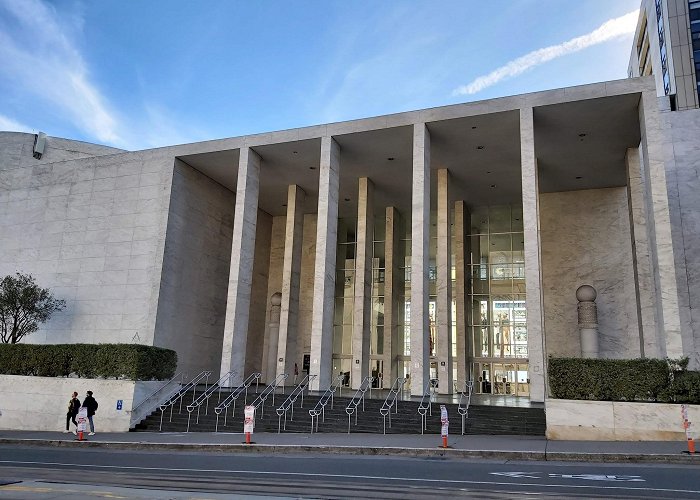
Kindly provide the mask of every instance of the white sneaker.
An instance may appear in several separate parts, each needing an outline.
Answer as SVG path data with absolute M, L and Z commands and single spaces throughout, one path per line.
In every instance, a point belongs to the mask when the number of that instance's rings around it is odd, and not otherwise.
M 62 432 L 64 433 L 70 433 L 70 430 L 67 429 Z
M 77 430 L 74 430 L 72 431 L 74 435 L 77 435 Z
M 89 432 L 88 435 L 91 436 L 95 435 L 95 432 Z

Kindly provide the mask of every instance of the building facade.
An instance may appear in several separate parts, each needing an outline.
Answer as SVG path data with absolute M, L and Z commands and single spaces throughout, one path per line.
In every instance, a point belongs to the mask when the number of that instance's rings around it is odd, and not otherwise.
M 658 96 L 654 78 L 648 76 L 318 126 L 132 152 L 49 137 L 42 159 L 32 157 L 34 134 L 0 132 L 0 273 L 29 272 L 68 304 L 27 342 L 135 342 L 176 349 L 181 369 L 193 374 L 206 369 L 235 373 L 233 383 L 258 370 L 269 383 L 282 373 L 315 374 L 311 389 L 325 389 L 337 377 L 353 388 L 372 375 L 376 386 L 388 388 L 399 377 L 408 377 L 412 394 L 421 396 L 432 379 L 441 393 L 451 393 L 474 379 L 476 392 L 545 400 L 547 356 L 581 356 L 575 290 L 585 283 L 597 288 L 600 358 L 687 357 L 698 368 L 700 289 L 700 177 L 700 120 L 697 109 L 672 111 L 669 97 Z

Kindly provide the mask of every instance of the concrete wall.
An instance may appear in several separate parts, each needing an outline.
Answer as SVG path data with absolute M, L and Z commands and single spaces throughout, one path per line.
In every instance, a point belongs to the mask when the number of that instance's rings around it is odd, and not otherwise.
M 67 308 L 56 314 L 37 332 L 27 337 L 27 342 L 40 343 L 85 342 L 132 342 L 137 332 L 140 343 L 152 344 L 158 299 L 160 277 L 174 157 L 167 149 L 91 157 L 49 163 L 31 164 L 31 150 L 25 143 L 21 149 L 21 156 L 15 156 L 13 143 L 9 147 L 10 153 L 4 152 L 0 181 L 0 276 L 20 271 L 33 274 L 40 285 L 51 288 L 57 297 L 66 300 Z
M 81 379 L 0 375 L 0 429 L 11 430 L 35 430 L 60 432 L 64 430 L 68 402 L 73 391 L 77 391 L 82 403 L 87 390 L 92 390 L 99 407 L 94 419 L 96 432 L 126 432 L 130 429 L 131 409 L 146 397 L 163 385 L 163 382 L 138 382 L 123 380 Z M 122 411 L 116 409 L 117 399 L 123 401 Z
M 187 372 L 191 377 L 204 370 L 212 370 L 218 374 L 220 365 L 229 270 L 235 194 L 188 165 L 176 160 L 172 184 L 172 196 L 169 211 L 155 333 L 154 345 L 175 349 L 178 354 L 178 370 Z
M 685 431 L 682 426 L 681 405 L 677 404 L 583 401 L 546 399 L 547 438 L 555 440 L 644 441 L 685 441 Z M 700 422 L 700 405 L 690 405 L 688 415 L 691 422 Z M 693 432 L 695 439 L 698 437 L 697 426 Z M 679 442 L 679 451 L 683 449 L 683 445 Z
M 578 330 L 576 290 L 582 284 L 591 284 L 598 292 L 599 347 L 602 358 L 639 358 L 639 341 L 626 188 L 601 189 L 540 194 L 542 263 L 547 355 L 580 357 L 580 339 Z
M 47 137 L 44 153 L 40 160 L 33 158 L 33 148 L 35 135 L 21 132 L 0 132 L 0 171 L 8 170 L 20 167 L 32 167 L 60 161 L 121 153 L 125 151 L 116 148 L 77 141 L 51 137 Z

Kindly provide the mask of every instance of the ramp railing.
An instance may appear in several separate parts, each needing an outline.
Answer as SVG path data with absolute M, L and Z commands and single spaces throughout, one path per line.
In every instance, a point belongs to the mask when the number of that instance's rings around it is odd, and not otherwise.
M 317 377 L 317 375 L 307 375 L 292 391 L 280 407 L 275 410 L 278 416 L 278 433 L 281 433 L 281 424 L 282 416 L 284 416 L 284 430 L 286 430 L 287 416 L 288 412 L 292 413 L 289 420 L 293 421 L 294 413 L 294 405 L 297 399 L 301 398 L 300 408 L 304 407 L 303 406 L 304 392 L 308 386 L 309 383 Z
M 418 412 L 421 416 L 421 434 L 424 434 L 424 432 L 427 428 L 427 418 L 428 414 L 432 417 L 432 393 L 430 388 L 431 384 L 427 383 L 425 389 L 424 394 L 422 398 L 418 408 Z
M 274 407 L 275 392 L 278 386 L 284 382 L 288 378 L 288 374 L 279 374 L 275 379 L 272 384 L 268 385 L 258 396 L 251 405 L 255 407 L 255 409 L 261 408 L 261 416 L 265 415 L 264 414 L 264 404 L 268 397 L 272 394 L 272 403 Z
M 244 381 L 242 385 L 231 390 L 231 394 L 217 405 L 214 410 L 217 416 L 215 430 L 215 432 L 218 432 L 218 427 L 220 414 L 224 413 L 224 428 L 227 424 L 227 420 L 228 408 L 232 406 L 231 416 L 233 417 L 235 413 L 236 401 L 244 394 L 244 405 L 247 404 L 247 399 L 248 389 L 254 381 L 256 385 L 256 395 L 258 392 L 258 384 L 261 377 L 261 373 L 257 372 L 248 376 Z
M 169 407 L 170 409 L 170 417 L 169 421 L 172 422 L 172 417 L 174 405 L 179 402 L 179 414 L 182 410 L 182 403 L 185 395 L 191 390 L 193 390 L 192 402 L 196 398 L 197 386 L 202 380 L 205 380 L 205 391 L 208 387 L 208 380 L 212 373 L 211 371 L 207 371 L 205 370 L 200 373 L 191 380 L 187 384 L 183 386 L 165 402 L 160 405 L 161 415 L 159 431 L 162 431 L 162 427 L 164 411 Z
M 311 417 L 311 433 L 314 433 L 314 420 L 316 424 L 315 429 L 318 432 L 318 417 L 321 416 L 323 421 L 325 421 L 325 408 L 330 400 L 332 410 L 333 407 L 335 391 L 340 389 L 344 375 L 340 375 L 336 376 L 335 380 L 323 394 L 313 409 L 308 410 Z
M 465 433 L 465 422 L 468 417 L 468 412 L 470 404 L 472 394 L 473 390 L 473 380 L 470 380 L 465 383 L 465 391 L 460 393 L 460 397 L 459 402 L 458 411 L 461 416 L 462 431 L 461 432 L 463 436 Z
M 350 433 L 351 420 L 351 416 L 355 414 L 355 425 L 357 425 L 357 408 L 361 402 L 363 413 L 365 408 L 364 404 L 365 398 L 365 393 L 369 390 L 371 399 L 371 385 L 375 378 L 367 375 L 362 381 L 351 401 L 346 408 L 346 412 L 348 415 L 348 433 Z
M 205 402 L 205 414 L 208 415 L 208 401 L 214 392 L 218 392 L 218 399 L 217 404 L 221 399 L 221 395 L 222 385 L 226 382 L 227 390 L 230 385 L 230 380 L 237 373 L 233 371 L 230 371 L 225 374 L 214 384 L 210 386 L 198 397 L 189 405 L 187 405 L 188 417 L 187 432 L 189 432 L 192 412 L 196 409 L 197 411 L 197 418 L 196 422 L 198 425 L 201 406 Z
M 398 413 L 398 394 L 402 391 L 405 380 L 403 377 L 398 377 L 394 382 L 380 410 L 380 412 L 383 417 L 383 422 L 384 434 L 386 434 L 386 428 L 387 416 L 389 421 L 389 427 L 391 427 L 391 419 L 392 407 L 395 413 Z
M 181 389 L 187 376 L 187 375 L 184 371 L 178 373 L 154 391 L 141 400 L 139 403 L 128 412 L 132 415 L 132 421 L 134 417 L 142 412 L 146 412 L 150 413 L 155 408 L 160 406 L 160 401 L 170 397 Z

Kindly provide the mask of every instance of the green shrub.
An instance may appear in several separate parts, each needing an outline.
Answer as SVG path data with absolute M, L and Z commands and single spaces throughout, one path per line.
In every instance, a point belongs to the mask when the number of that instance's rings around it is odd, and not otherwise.
M 60 344 L 50 345 L 16 344 L 0 344 L 0 374 L 59 377 L 66 377 L 72 375 L 83 378 L 111 378 L 137 380 L 164 380 L 173 377 L 177 364 L 177 354 L 174 350 L 136 344 Z
M 550 358 L 548 370 L 550 391 L 553 398 L 578 400 L 688 402 L 700 403 L 700 372 L 686 372 L 687 360 L 634 359 L 630 360 L 563 358 Z

